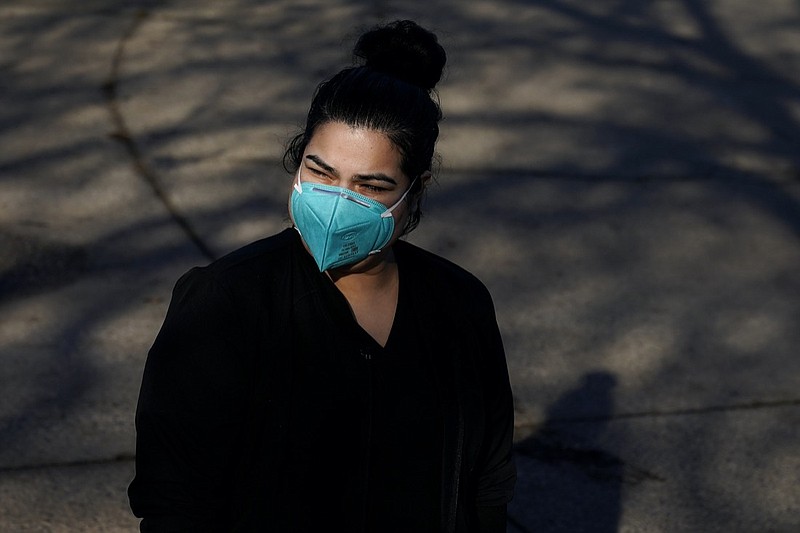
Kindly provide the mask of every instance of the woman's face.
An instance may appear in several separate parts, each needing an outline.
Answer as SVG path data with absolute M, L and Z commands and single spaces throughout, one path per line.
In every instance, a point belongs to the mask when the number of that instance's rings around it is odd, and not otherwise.
M 409 178 L 401 171 L 401 154 L 385 134 L 371 129 L 354 127 L 340 122 L 330 122 L 317 127 L 305 150 L 299 170 L 301 181 L 326 184 L 346 188 L 378 201 L 387 207 L 394 205 L 403 195 L 411 184 Z M 395 229 L 388 247 L 397 239 L 404 229 L 409 213 L 409 202 L 412 200 L 408 197 L 393 210 Z

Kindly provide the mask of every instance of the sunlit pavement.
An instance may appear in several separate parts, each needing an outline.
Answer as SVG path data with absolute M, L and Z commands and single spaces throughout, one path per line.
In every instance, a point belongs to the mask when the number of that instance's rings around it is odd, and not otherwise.
M 504 337 L 517 405 L 519 488 L 509 511 L 510 532 L 800 531 L 800 170 L 800 6 L 787 0 L 638 2 L 604 1 L 383 2 L 307 1 L 88 1 L 66 8 L 66 2 L 9 0 L 0 5 L 0 507 L 0 531 L 136 531 L 124 491 L 133 474 L 133 415 L 144 358 L 162 320 L 173 282 L 187 269 L 284 227 L 289 178 L 280 166 L 282 144 L 302 120 L 316 83 L 349 62 L 349 46 L 361 29 L 382 20 L 413 18 L 438 32 L 450 56 L 439 91 L 445 114 L 439 148 L 443 162 L 422 224 L 410 240 L 458 262 L 480 276 L 492 291 Z

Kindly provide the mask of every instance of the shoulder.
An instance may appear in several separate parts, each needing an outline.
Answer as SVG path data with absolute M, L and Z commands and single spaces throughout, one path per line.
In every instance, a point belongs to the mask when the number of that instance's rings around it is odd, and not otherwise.
M 272 278 L 289 268 L 292 258 L 293 251 L 299 242 L 299 237 L 293 229 L 289 228 L 275 235 L 255 241 L 229 253 L 205 266 L 192 268 L 180 280 L 202 280 L 232 287 L 243 286 L 251 286 Z
M 398 241 L 395 245 L 395 251 L 402 269 L 414 276 L 418 285 L 427 289 L 433 294 L 447 294 L 463 302 L 474 302 L 478 300 L 491 306 L 491 297 L 488 290 L 481 280 L 464 268 L 447 259 L 405 241 Z
M 301 246 L 296 231 L 288 229 L 273 236 L 250 243 L 220 258 L 205 266 L 194 267 L 182 275 L 173 288 L 171 308 L 181 309 L 196 308 L 198 312 L 204 309 L 216 309 L 221 312 L 232 307 L 254 310 L 263 306 L 271 297 L 280 292 L 280 287 L 285 284 L 290 273 L 297 246 Z
M 295 230 L 288 228 L 275 235 L 255 241 L 229 253 L 221 258 L 214 261 L 205 268 L 210 274 L 216 277 L 227 278 L 249 273 L 263 272 L 271 267 L 278 267 L 290 259 L 292 250 L 299 242 L 299 236 Z
M 174 287 L 166 318 L 157 342 L 157 346 L 177 342 L 196 342 L 190 339 L 227 338 L 229 344 L 243 344 L 240 332 L 248 331 L 247 335 L 257 335 L 258 328 L 249 327 L 272 316 L 277 316 L 274 309 L 279 309 L 282 303 L 284 282 L 290 270 L 296 241 L 293 235 L 294 230 L 287 230 L 274 236 L 251 243 L 205 266 L 192 268 L 179 279 Z

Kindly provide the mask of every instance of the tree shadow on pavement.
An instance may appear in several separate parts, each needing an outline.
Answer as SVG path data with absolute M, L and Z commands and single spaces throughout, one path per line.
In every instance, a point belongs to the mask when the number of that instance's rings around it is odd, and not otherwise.
M 415 241 L 463 265 L 484 279 L 495 297 L 516 393 L 529 406 L 549 405 L 534 434 L 517 445 L 520 487 L 510 509 L 511 531 L 617 531 L 624 517 L 649 509 L 622 507 L 622 489 L 658 477 L 632 466 L 628 459 L 670 469 L 671 488 L 663 504 L 697 530 L 735 528 L 746 518 L 774 525 L 793 518 L 789 507 L 752 502 L 779 497 L 758 483 L 775 477 L 797 442 L 768 417 L 756 431 L 722 415 L 702 427 L 670 425 L 666 438 L 646 440 L 613 417 L 660 407 L 687 408 L 796 397 L 798 284 L 796 266 L 800 213 L 797 190 L 800 93 L 792 31 L 799 11 L 782 2 L 787 14 L 771 15 L 759 4 L 739 3 L 542 0 L 474 2 L 412 0 L 404 3 L 330 2 L 237 2 L 196 10 L 193 2 L 146 2 L 152 12 L 121 58 L 117 96 L 131 136 L 178 210 L 217 254 L 282 226 L 289 180 L 280 169 L 280 142 L 306 110 L 314 85 L 348 54 L 343 34 L 351 23 L 409 16 L 440 32 L 453 62 L 442 86 L 444 173 Z M 4 19 L 3 88 L 11 103 L 0 111 L 0 183 L 5 216 L 0 245 L 15 251 L 0 258 L 0 323 L 23 326 L 3 339 L 5 405 L 0 415 L 1 467 L 97 458 L 122 451 L 130 454 L 135 390 L 150 337 L 155 335 L 173 282 L 189 265 L 206 261 L 179 232 L 132 167 L 108 114 L 103 92 L 118 39 L 136 18 L 142 3 L 126 2 L 124 9 L 32 15 Z M 763 441 L 751 449 L 727 448 L 742 431 Z M 755 448 L 764 468 L 744 466 Z M 661 516 L 654 526 L 667 531 L 674 516 Z

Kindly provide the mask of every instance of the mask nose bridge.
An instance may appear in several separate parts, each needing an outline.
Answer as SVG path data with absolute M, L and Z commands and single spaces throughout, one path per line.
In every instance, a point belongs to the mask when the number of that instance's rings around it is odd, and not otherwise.
M 381 218 L 387 218 L 392 216 L 392 212 L 400 205 L 407 196 L 411 190 L 418 178 L 415 178 L 400 198 L 391 206 L 385 209 L 380 215 Z M 298 193 L 298 194 L 302 194 L 302 187 L 300 177 L 302 169 L 302 164 L 297 170 L 295 182 L 293 186 Z M 355 202 L 364 207 L 369 207 L 362 202 L 356 200 L 356 198 L 352 197 L 342 196 Z M 350 190 L 345 188 L 348 192 Z

